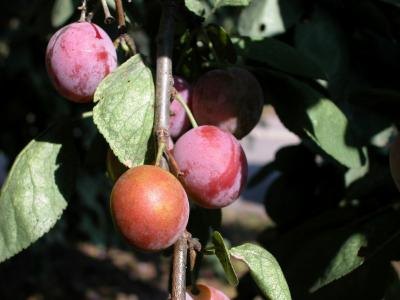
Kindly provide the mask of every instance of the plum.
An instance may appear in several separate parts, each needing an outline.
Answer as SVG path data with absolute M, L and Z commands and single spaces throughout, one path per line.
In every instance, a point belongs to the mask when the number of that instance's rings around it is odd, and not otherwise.
M 264 102 L 262 89 L 257 80 L 251 73 L 246 70 L 239 68 L 234 67 L 224 70 L 218 69 L 210 71 L 200 77 L 193 88 L 192 101 L 192 108 L 193 114 L 199 125 L 213 125 L 230 132 L 240 139 L 247 135 L 256 125 L 260 119 L 262 112 Z
M 189 205 L 187 195 L 181 183 L 170 173 L 158 167 L 149 165 L 142 165 L 128 170 L 116 181 L 111 194 L 111 210 L 115 224 L 123 236 L 132 246 L 143 251 L 158 251 L 166 248 L 174 244 L 184 231 L 188 222 L 189 212 Z
M 190 123 L 186 113 L 184 109 L 180 103 L 175 99 L 171 103 L 170 108 L 171 114 L 169 124 L 169 132 L 172 139 L 175 140 L 190 128 Z M 191 86 L 187 81 L 180 77 L 174 75 L 174 87 L 181 96 L 188 106 L 190 106 L 191 98 Z
M 195 294 L 188 289 L 186 293 L 186 300 L 229 300 L 228 296 L 227 296 L 221 291 L 211 286 L 204 284 L 196 284 L 197 293 Z
M 56 90 L 64 97 L 74 102 L 84 103 L 89 102 L 93 99 L 93 95 L 97 87 L 106 75 L 113 71 L 117 66 L 117 55 L 113 43 L 105 31 L 95 24 L 87 22 L 74 22 L 60 29 L 51 37 L 46 50 L 46 65 L 47 71 Z
M 190 130 L 180 137 L 174 145 L 173 153 L 182 175 L 181 179 L 190 197 L 194 201 L 200 206 L 207 208 L 220 208 L 228 205 L 238 198 L 246 182 L 247 176 L 247 161 L 243 150 L 240 144 L 232 134 L 224 131 L 214 126 L 204 125 Z

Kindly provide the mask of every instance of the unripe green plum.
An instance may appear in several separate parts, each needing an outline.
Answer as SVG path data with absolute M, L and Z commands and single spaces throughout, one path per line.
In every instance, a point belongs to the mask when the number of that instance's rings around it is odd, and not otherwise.
M 105 31 L 95 24 L 87 22 L 78 22 L 67 25 L 60 29 L 51 37 L 46 50 L 46 68 L 53 85 L 60 94 L 71 101 L 83 103 L 92 101 L 95 90 L 103 78 L 117 67 L 117 55 L 113 43 Z
M 199 293 L 194 294 L 190 289 L 187 290 L 186 295 L 186 300 L 229 300 L 229 297 L 227 296 L 221 291 L 211 286 L 203 284 L 198 284 L 196 285 L 197 291 Z
M 234 67 L 223 70 L 217 69 L 208 72 L 199 78 L 194 87 L 192 97 L 192 110 L 195 118 L 200 125 L 213 125 L 230 132 L 237 138 L 240 139 L 247 135 L 256 125 L 260 119 L 262 112 L 264 102 L 262 89 L 256 78 L 249 71 L 239 68 Z
M 128 170 L 118 179 L 113 188 L 111 195 L 111 210 L 115 225 L 129 244 L 143 251 L 158 251 L 166 248 L 175 243 L 177 239 L 181 236 L 187 225 L 189 214 L 189 205 L 186 193 L 180 182 L 170 173 L 156 166 L 142 165 Z
M 391 174 L 394 181 L 394 182 L 400 192 L 400 136 L 397 136 L 394 141 L 390 147 L 389 158 L 389 162 Z
M 202 207 L 209 208 L 219 208 L 224 207 L 230 204 L 238 198 L 246 182 L 247 176 L 247 161 L 243 150 L 240 144 L 233 135 L 214 126 L 205 125 L 190 130 L 180 137 L 175 144 L 173 152 L 176 161 L 182 174 L 181 180 L 192 200 Z
M 190 123 L 188 118 L 186 112 L 180 103 L 175 99 L 171 103 L 170 108 L 171 114 L 169 124 L 169 132 L 172 139 L 175 140 L 190 128 Z M 178 76 L 174 76 L 174 87 L 188 106 L 190 107 L 191 103 L 191 86 L 187 81 L 182 78 Z

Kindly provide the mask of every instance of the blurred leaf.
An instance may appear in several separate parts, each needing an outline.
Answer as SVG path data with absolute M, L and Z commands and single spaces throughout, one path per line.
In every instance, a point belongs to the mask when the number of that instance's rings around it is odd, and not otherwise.
M 242 261 L 248 265 L 251 274 L 254 280 L 263 293 L 268 299 L 275 300 L 287 300 L 291 299 L 290 291 L 282 271 L 278 263 L 272 254 L 271 254 L 262 247 L 252 244 L 247 243 L 237 247 L 231 248 L 230 252 L 232 256 Z
M 215 8 L 218 8 L 224 6 L 246 6 L 250 4 L 251 0 L 211 0 L 211 2 Z
M 226 277 L 230 285 L 236 286 L 238 283 L 238 279 L 235 271 L 232 265 L 228 248 L 227 248 L 221 235 L 218 231 L 214 231 L 212 238 L 212 241 L 215 248 L 215 253 L 219 260 L 224 270 Z
M 185 0 L 185 5 L 187 8 L 189 10 L 195 14 L 201 17 L 204 17 L 207 11 L 209 10 L 207 5 L 201 0 Z
M 265 165 L 256 172 L 249 180 L 248 185 L 247 183 L 247 188 L 252 188 L 256 186 L 261 183 L 264 179 L 277 170 L 274 164 L 272 163 Z
M 380 1 L 384 2 L 394 5 L 398 7 L 400 7 L 400 0 L 382 0 Z
M 362 166 L 365 162 L 365 154 L 361 148 L 355 146 L 356 142 L 350 126 L 350 122 L 340 109 L 330 100 L 308 85 L 296 79 L 274 72 L 263 70 L 263 73 L 266 87 L 272 95 L 271 102 L 281 120 L 288 129 L 301 136 L 310 138 L 324 151 L 345 166 L 352 168 Z
M 278 70 L 291 74 L 308 78 L 321 79 L 326 78 L 326 76 L 322 69 L 314 62 L 303 55 L 300 52 L 286 44 L 277 40 L 270 38 L 266 38 L 259 41 L 253 41 L 247 38 L 237 39 L 235 44 L 238 54 L 248 59 L 254 60 L 265 63 L 270 66 Z
M 367 240 L 365 235 L 360 233 L 355 233 L 348 238 L 342 245 L 335 256 L 330 262 L 327 268 L 322 276 L 320 276 L 310 290 L 312 292 L 314 292 L 322 287 L 339 278 L 344 276 L 360 266 L 364 261 L 364 257 L 360 257 L 359 254 L 360 249 L 367 246 Z
M 94 98 L 97 104 L 94 108 L 94 122 L 109 144 L 114 153 L 122 163 L 129 167 L 132 167 L 143 164 L 149 159 L 151 159 L 152 151 L 152 147 L 151 143 L 154 114 L 154 85 L 151 71 L 142 61 L 140 55 L 135 55 L 120 66 L 103 80 L 98 87 L 95 93 Z
M 346 41 L 346 37 L 335 19 L 328 13 L 317 5 L 310 18 L 306 22 L 302 22 L 295 26 L 295 47 L 301 53 L 309 59 L 313 61 L 327 74 L 328 82 L 328 89 L 335 97 L 342 98 L 345 84 L 348 84 L 348 75 L 346 74 L 349 64 L 349 56 Z
M 259 0 L 257 1 L 253 1 L 247 8 L 243 9 L 240 15 L 238 25 L 238 31 L 241 36 L 246 36 L 251 38 L 257 40 L 279 34 L 284 33 L 288 27 L 292 26 L 300 17 L 303 11 L 302 5 L 296 0 Z
M 363 178 L 368 172 L 369 170 L 369 162 L 367 159 L 367 163 L 363 166 L 359 168 L 350 168 L 345 174 L 345 184 L 347 188 L 350 184 L 351 184 L 359 179 Z
M 385 293 L 385 297 L 382 299 L 387 300 L 396 300 L 400 299 L 400 281 L 397 277 L 388 287 Z M 396 263 L 398 263 L 397 261 Z M 399 2 L 400 4 L 400 1 Z
M 349 102 L 358 106 L 365 108 L 374 112 L 382 115 L 396 120 L 400 118 L 400 91 L 396 90 L 381 89 L 367 88 L 368 89 L 357 90 L 353 91 L 349 96 Z
M 188 227 L 188 231 L 192 234 L 193 237 L 198 239 L 205 248 L 209 240 L 211 233 L 216 230 L 220 230 L 222 216 L 221 209 L 211 209 L 213 210 L 203 208 L 198 206 L 192 206 L 190 212 Z
M 18 253 L 40 238 L 52 228 L 60 217 L 67 204 L 66 199 L 70 194 L 75 176 L 74 172 L 77 159 L 74 151 L 72 137 L 65 131 L 68 126 L 55 125 L 33 140 L 20 152 L 13 165 L 1 192 L 0 201 L 0 262 Z
M 55 0 L 52 10 L 51 15 L 51 23 L 53 27 L 58 27 L 62 25 L 73 15 L 74 11 L 74 5 L 73 0 Z
M 221 26 L 214 24 L 210 24 L 205 28 L 208 38 L 209 38 L 216 53 L 218 57 L 221 61 L 226 61 L 233 64 L 236 62 L 236 54 L 235 49 L 231 41 L 229 36 Z

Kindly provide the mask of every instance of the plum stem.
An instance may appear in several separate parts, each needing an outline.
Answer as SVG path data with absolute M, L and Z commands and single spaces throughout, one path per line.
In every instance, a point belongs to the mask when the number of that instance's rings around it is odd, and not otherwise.
M 161 164 L 162 157 L 164 152 L 166 148 L 166 144 L 165 143 L 161 141 L 158 146 L 156 158 L 155 163 L 156 166 L 160 166 Z M 163 133 L 157 133 L 157 137 L 160 138 L 162 134 Z
M 86 0 L 82 0 L 82 2 L 81 6 L 77 7 L 79 8 L 77 9 L 81 11 L 79 22 L 82 22 L 86 21 L 86 17 L 87 5 Z
M 184 109 L 186 113 L 193 128 L 199 127 L 198 126 L 198 124 L 195 119 L 190 109 L 186 103 L 183 98 L 178 91 L 174 88 L 172 88 L 172 98 L 176 99 L 182 106 Z
M 101 2 L 103 9 L 105 18 L 104 21 L 105 24 L 110 24 L 115 20 L 113 16 L 111 14 L 107 4 L 106 0 L 101 0 Z

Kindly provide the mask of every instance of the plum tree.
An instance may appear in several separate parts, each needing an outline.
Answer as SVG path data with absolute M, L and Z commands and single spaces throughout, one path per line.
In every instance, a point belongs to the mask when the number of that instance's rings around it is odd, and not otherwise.
M 246 70 L 239 68 L 234 67 L 224 70 L 217 69 L 208 72 L 199 78 L 193 89 L 192 104 L 193 114 L 200 125 L 207 124 L 217 126 L 222 129 L 231 132 L 236 138 L 241 139 L 251 131 L 257 124 L 261 116 L 263 105 L 263 94 L 262 89 L 257 80 L 251 73 Z
M 186 296 L 186 300 L 229 300 L 229 297 L 227 296 L 221 291 L 211 286 L 204 284 L 197 284 L 196 287 L 196 293 L 193 293 L 189 288 L 187 291 Z
M 400 189 L 400 137 L 398 136 L 397 136 L 390 147 L 389 158 L 390 171 L 393 179 L 399 191 Z
M 188 221 L 189 213 L 189 205 L 186 193 L 180 182 L 170 173 L 156 166 L 143 165 L 128 170 L 118 179 L 113 188 L 111 195 L 111 210 L 115 224 L 125 239 L 133 246 L 144 251 L 156 251 L 164 249 L 172 245 L 181 235 L 185 229 Z
M 171 103 L 170 108 L 171 114 L 169 124 L 169 132 L 171 137 L 175 140 L 190 128 L 190 123 L 185 111 L 181 104 L 175 99 Z M 191 86 L 187 81 L 180 77 L 174 75 L 174 87 L 181 96 L 184 101 L 190 106 L 191 104 Z
M 246 157 L 240 144 L 233 135 L 214 126 L 204 125 L 190 130 L 180 137 L 175 144 L 173 152 L 176 161 L 182 173 L 182 181 L 188 193 L 195 202 L 199 205 L 206 208 L 220 208 L 228 205 L 238 198 L 245 184 L 247 176 L 247 162 Z
M 71 101 L 84 103 L 92 100 L 95 91 L 98 85 L 103 78 L 117 67 L 117 55 L 113 43 L 105 31 L 95 24 L 87 22 L 77 22 L 68 25 L 60 29 L 51 37 L 46 50 L 46 65 L 47 71 L 56 90 L 63 96 Z

